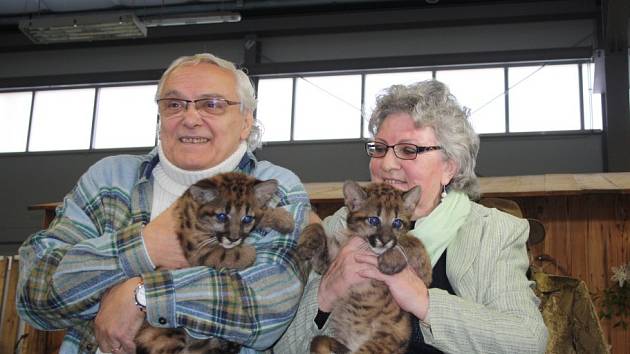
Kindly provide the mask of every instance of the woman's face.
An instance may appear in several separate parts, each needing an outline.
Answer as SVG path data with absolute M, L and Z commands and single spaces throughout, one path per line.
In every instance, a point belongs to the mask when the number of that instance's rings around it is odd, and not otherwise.
M 370 163 L 370 169 L 372 181 L 389 183 L 399 190 L 408 190 L 418 185 L 422 188 L 422 195 L 414 213 L 414 219 L 428 215 L 439 203 L 443 185 L 447 185 L 453 177 L 457 169 L 453 161 L 445 160 L 445 156 L 441 150 L 436 150 L 419 153 L 415 160 L 403 160 L 396 157 L 392 149 L 388 149 L 387 154 L 381 158 L 371 158 Z M 387 116 L 381 125 L 375 137 L 375 141 L 391 145 L 402 143 L 410 143 L 420 146 L 435 146 L 439 145 L 432 127 L 417 128 L 411 116 L 406 113 L 395 113 Z

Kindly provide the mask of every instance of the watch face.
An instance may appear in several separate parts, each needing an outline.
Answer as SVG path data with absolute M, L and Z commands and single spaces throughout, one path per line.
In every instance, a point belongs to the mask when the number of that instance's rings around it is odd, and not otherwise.
M 134 297 L 137 306 L 141 307 L 143 311 L 146 306 L 146 298 L 144 285 L 141 283 L 136 287 Z

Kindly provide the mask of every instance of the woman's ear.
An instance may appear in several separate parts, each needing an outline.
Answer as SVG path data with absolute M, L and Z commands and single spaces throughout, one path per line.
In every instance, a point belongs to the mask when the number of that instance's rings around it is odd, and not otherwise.
M 452 180 L 456 174 L 459 168 L 458 164 L 453 160 L 449 159 L 450 160 L 445 161 L 444 166 L 441 184 L 446 187 Z

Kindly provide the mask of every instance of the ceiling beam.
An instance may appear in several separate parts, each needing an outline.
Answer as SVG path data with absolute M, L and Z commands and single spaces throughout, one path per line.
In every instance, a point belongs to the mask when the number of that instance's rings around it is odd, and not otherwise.
M 471 5 L 459 4 L 450 6 L 395 9 L 378 9 L 295 14 L 289 15 L 243 16 L 242 22 L 201 25 L 162 27 L 150 28 L 146 39 L 37 46 L 31 43 L 15 28 L 4 26 L 4 31 L 0 31 L 0 51 L 16 51 L 44 49 L 59 49 L 90 46 L 108 46 L 154 44 L 175 41 L 196 41 L 211 38 L 216 40 L 227 39 L 239 39 L 252 34 L 259 38 L 273 36 L 337 33 L 356 31 L 367 31 L 430 28 L 453 26 L 463 26 L 526 22 L 556 21 L 599 18 L 599 9 L 593 1 L 557 0 L 539 1 L 505 2 L 492 4 L 478 3 Z

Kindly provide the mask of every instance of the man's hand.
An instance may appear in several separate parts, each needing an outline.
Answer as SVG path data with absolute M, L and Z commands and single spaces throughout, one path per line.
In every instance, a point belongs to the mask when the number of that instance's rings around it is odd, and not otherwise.
M 95 335 L 101 351 L 105 353 L 135 353 L 135 347 L 134 338 L 145 320 L 145 313 L 141 311 L 137 307 L 134 300 L 134 290 L 140 282 L 140 277 L 135 277 L 118 284 L 108 290 L 101 300 L 99 311 L 95 319 Z
M 353 237 L 339 252 L 322 278 L 318 290 L 318 300 L 319 308 L 326 313 L 331 311 L 335 302 L 346 294 L 351 286 L 358 283 L 367 281 L 367 279 L 358 273 L 374 266 L 366 263 L 359 263 L 354 259 L 359 255 L 374 255 L 367 246 L 365 241 L 359 237 Z
M 168 269 L 176 269 L 189 267 L 190 265 L 185 257 L 178 238 L 176 234 L 177 219 L 175 215 L 175 204 L 173 204 L 144 227 L 143 235 L 148 254 L 154 265 L 159 268 Z

